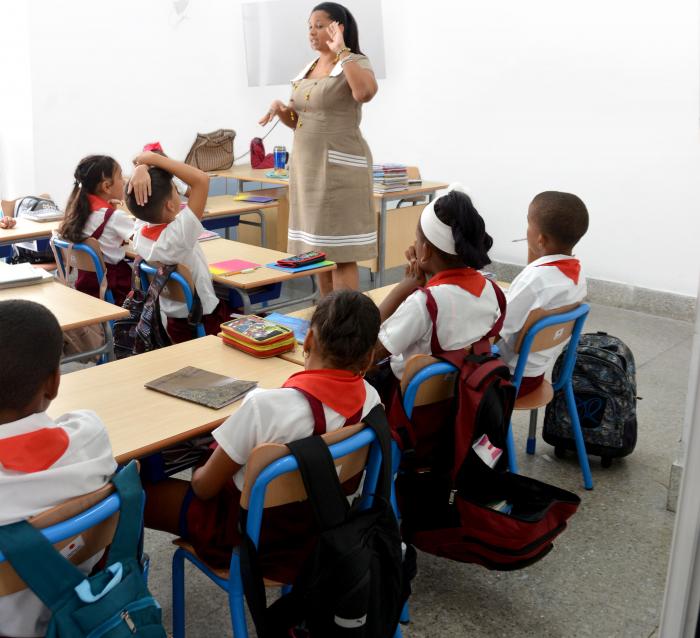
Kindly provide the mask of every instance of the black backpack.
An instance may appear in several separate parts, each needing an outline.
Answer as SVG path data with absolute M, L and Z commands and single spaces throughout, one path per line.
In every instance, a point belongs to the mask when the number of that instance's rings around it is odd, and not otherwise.
M 246 537 L 241 548 L 241 565 L 245 594 L 258 636 L 262 638 L 289 637 L 331 638 L 349 636 L 360 638 L 383 638 L 392 636 L 396 630 L 402 608 L 410 593 L 410 581 L 415 574 L 415 551 L 409 545 L 402 560 L 402 544 L 397 522 L 390 503 L 391 485 L 391 453 L 389 429 L 383 407 L 377 406 L 362 420 L 375 431 L 382 453 L 382 465 L 372 508 L 359 511 L 357 501 L 351 508 L 341 487 L 333 460 L 323 439 L 314 435 L 287 445 L 297 460 L 319 530 L 318 541 L 303 566 L 291 590 L 267 608 L 263 580 L 254 544 Z
M 132 288 L 123 305 L 130 313 L 127 318 L 114 321 L 113 326 L 114 349 L 116 358 L 121 359 L 171 345 L 172 343 L 162 323 L 159 302 L 159 297 L 170 276 L 177 269 L 176 265 L 161 265 L 145 293 L 141 288 L 139 263 L 143 260 L 138 256 L 133 263 Z
M 608 467 L 614 458 L 628 455 L 635 449 L 637 436 L 636 399 L 636 368 L 633 353 L 620 339 L 602 332 L 581 335 L 572 380 L 577 409 L 587 452 L 601 457 L 603 467 Z M 562 457 L 566 450 L 576 450 L 563 390 L 558 392 L 546 408 L 543 432 L 544 440 L 555 447 L 555 455 Z M 565 353 L 564 351 L 556 361 L 553 372 L 553 378 L 557 378 Z

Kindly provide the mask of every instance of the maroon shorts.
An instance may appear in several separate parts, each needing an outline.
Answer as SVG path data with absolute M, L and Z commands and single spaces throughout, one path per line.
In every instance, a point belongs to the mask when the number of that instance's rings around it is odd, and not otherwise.
M 202 316 L 202 321 L 206 335 L 216 335 L 221 331 L 220 327 L 221 323 L 229 320 L 231 311 L 226 301 L 220 300 L 218 305 L 211 314 Z M 167 322 L 167 331 L 173 343 L 180 343 L 196 338 L 195 329 L 189 325 L 186 318 L 176 318 L 168 317 Z
M 122 306 L 131 289 L 132 279 L 132 269 L 130 264 L 123 260 L 116 264 L 106 264 L 107 274 L 106 272 L 107 286 L 112 293 L 116 305 Z M 96 274 L 93 272 L 79 270 L 75 286 L 77 290 L 95 297 L 99 297 L 99 285 Z
M 537 389 L 542 385 L 544 378 L 544 374 L 538 376 L 532 377 L 523 377 L 520 384 L 518 394 L 518 399 L 531 393 Z

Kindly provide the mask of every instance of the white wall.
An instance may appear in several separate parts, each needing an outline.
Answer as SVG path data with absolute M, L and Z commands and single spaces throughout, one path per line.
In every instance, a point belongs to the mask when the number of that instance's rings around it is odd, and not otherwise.
M 468 184 L 495 240 L 493 259 L 524 263 L 525 247 L 510 240 L 524 236 L 526 207 L 536 193 L 546 189 L 569 190 L 582 196 L 591 213 L 591 229 L 577 250 L 590 276 L 692 296 L 699 272 L 700 146 L 698 135 L 698 12 L 695 0 L 626 0 L 574 3 L 549 0 L 522 2 L 383 0 L 387 79 L 380 81 L 380 93 L 365 109 L 363 129 L 376 159 L 420 165 L 424 177 L 461 181 Z M 171 155 L 183 157 L 197 132 L 228 126 L 237 130 L 236 155 L 247 149 L 250 138 L 261 133 L 256 121 L 274 97 L 288 97 L 288 87 L 247 88 L 240 0 L 191 0 L 180 23 L 170 0 L 124 0 L 117 5 L 100 2 L 31 0 L 31 83 L 33 90 L 35 189 L 51 191 L 61 202 L 68 193 L 75 163 L 88 152 L 112 153 L 124 164 L 143 142 L 159 139 Z M 279 126 L 266 142 L 291 145 L 291 135 Z M 9 128 L 4 116 L 0 123 L 0 148 L 4 148 Z M 28 62 L 18 58 L 18 76 Z

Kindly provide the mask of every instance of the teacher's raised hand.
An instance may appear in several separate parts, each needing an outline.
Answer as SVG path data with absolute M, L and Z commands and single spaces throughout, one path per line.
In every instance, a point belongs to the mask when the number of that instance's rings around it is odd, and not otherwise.
M 329 37 L 328 44 L 328 48 L 336 55 L 344 49 L 346 49 L 346 45 L 344 39 L 344 26 L 336 22 L 331 22 L 326 29 L 326 31 Z

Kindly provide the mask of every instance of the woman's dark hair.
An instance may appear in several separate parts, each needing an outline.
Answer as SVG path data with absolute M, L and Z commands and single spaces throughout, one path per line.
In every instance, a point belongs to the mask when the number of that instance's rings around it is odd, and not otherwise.
M 151 181 L 151 194 L 144 205 L 139 205 L 136 200 L 135 192 L 133 191 L 126 196 L 126 204 L 132 214 L 139 219 L 148 223 L 157 223 L 161 221 L 163 207 L 165 203 L 172 194 L 173 184 L 172 180 L 173 174 L 161 168 L 150 166 L 148 170 Z
M 435 201 L 434 210 L 439 220 L 451 227 L 457 255 L 449 255 L 438 248 L 434 247 L 445 261 L 456 261 L 471 268 L 480 269 L 491 263 L 488 253 L 493 243 L 491 236 L 486 232 L 484 220 L 474 206 L 469 196 L 462 192 L 453 190 Z
M 319 302 L 310 322 L 323 358 L 334 368 L 358 372 L 376 343 L 381 322 L 378 308 L 370 298 L 359 292 L 351 290 L 338 290 L 330 293 Z
M 63 238 L 75 244 L 83 240 L 83 228 L 91 212 L 91 207 L 87 195 L 95 194 L 100 183 L 106 179 L 112 179 L 119 164 L 111 157 L 103 155 L 90 155 L 81 160 L 74 173 L 74 185 L 66 206 L 65 217 L 59 228 L 59 234 Z
M 322 11 L 328 14 L 331 20 L 342 24 L 344 27 L 343 37 L 346 45 L 353 53 L 362 54 L 359 44 L 359 33 L 356 21 L 350 11 L 340 4 L 332 2 L 324 2 L 317 5 L 313 8 L 312 13 L 316 11 Z

